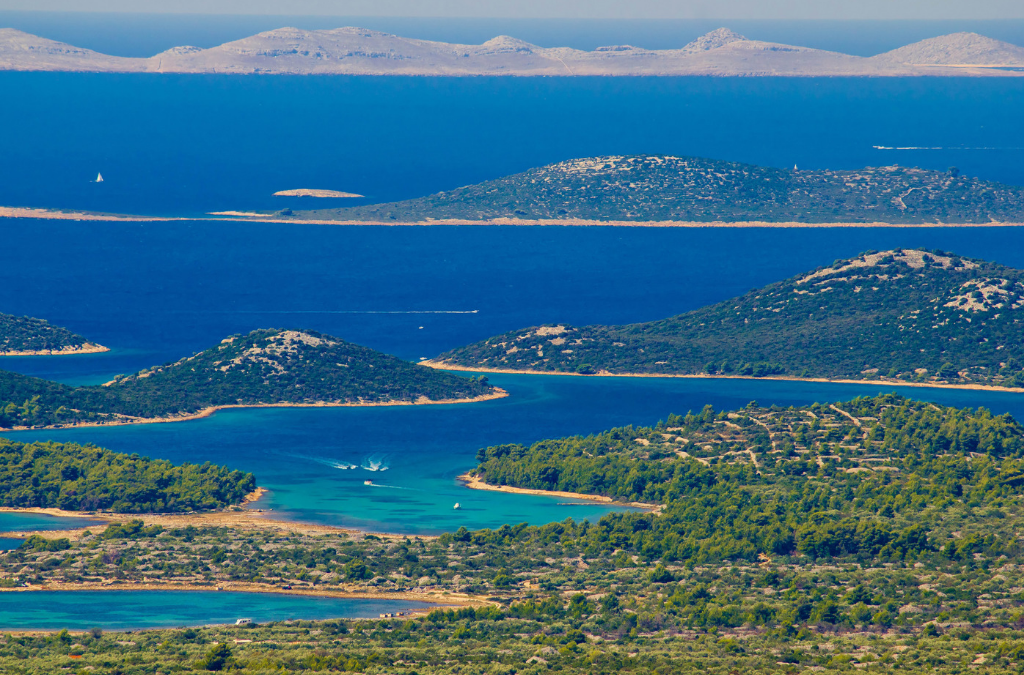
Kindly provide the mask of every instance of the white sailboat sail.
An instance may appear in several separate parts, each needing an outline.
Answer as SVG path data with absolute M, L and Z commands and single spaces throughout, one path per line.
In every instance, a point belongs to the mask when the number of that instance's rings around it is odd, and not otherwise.
M 95 181 L 95 182 L 100 183 L 98 182 L 103 182 L 104 180 L 101 173 L 98 173 L 97 177 Z

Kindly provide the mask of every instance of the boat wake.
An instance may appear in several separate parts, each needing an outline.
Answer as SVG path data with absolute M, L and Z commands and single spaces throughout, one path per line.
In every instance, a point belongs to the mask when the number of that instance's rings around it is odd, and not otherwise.
M 956 146 L 952 147 L 938 146 L 891 146 L 873 145 L 872 147 L 877 150 L 917 151 L 942 151 L 946 150 L 973 151 L 1019 151 L 1024 149 L 1020 147 L 998 147 L 976 146 Z
M 363 460 L 360 466 L 363 470 L 374 472 L 387 471 L 389 468 L 387 457 L 371 456 Z
M 296 458 L 314 462 L 322 465 L 341 470 L 350 470 L 360 468 L 360 465 L 350 463 L 328 458 L 300 455 L 290 455 Z

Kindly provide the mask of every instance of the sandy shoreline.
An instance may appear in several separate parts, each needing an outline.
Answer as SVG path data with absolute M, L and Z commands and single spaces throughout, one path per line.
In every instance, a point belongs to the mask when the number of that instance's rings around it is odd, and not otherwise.
M 789 376 L 768 376 L 758 377 L 742 375 L 674 374 L 632 373 L 612 373 L 604 370 L 591 374 L 565 372 L 505 369 L 461 366 L 432 360 L 423 360 L 419 365 L 450 371 L 504 374 L 541 375 L 556 376 L 591 377 L 662 378 L 764 380 L 825 383 L 884 385 L 907 387 L 955 389 L 986 391 L 1009 393 L 1024 393 L 1024 388 L 1002 387 L 993 385 L 910 382 L 896 380 L 866 379 L 859 380 L 854 379 L 804 378 Z
M 616 501 L 609 497 L 562 491 L 552 491 L 504 486 L 490 484 L 469 473 L 458 475 L 457 480 L 461 481 L 465 487 L 472 489 L 501 492 L 513 494 L 521 494 L 552 497 L 557 497 L 602 503 L 608 505 L 633 507 L 660 514 L 665 505 L 637 502 L 628 502 Z
M 311 403 L 293 403 L 285 402 L 269 404 L 229 404 L 209 407 L 196 412 L 169 417 L 151 418 L 131 418 L 123 417 L 110 421 L 94 421 L 38 427 L 14 427 L 3 431 L 17 431 L 47 429 L 63 429 L 89 427 L 100 427 L 166 423 L 198 420 L 208 417 L 221 410 L 234 409 L 279 408 L 315 408 L 338 407 L 380 407 L 426 405 L 440 405 L 473 403 L 504 398 L 509 395 L 505 390 L 495 387 L 493 393 L 465 399 L 446 399 L 440 400 L 420 399 L 413 401 L 346 403 L 321 402 Z
M 314 536 L 340 534 L 359 536 L 371 535 L 387 539 L 416 539 L 431 540 L 437 538 L 432 535 L 411 535 L 400 533 L 380 532 L 274 518 L 272 511 L 236 507 L 218 511 L 176 514 L 172 513 L 117 513 L 98 511 L 91 512 L 69 511 L 56 508 L 26 507 L 0 507 L 0 513 L 13 513 L 32 514 L 97 521 L 79 528 L 0 532 L 0 538 L 23 539 L 36 535 L 49 539 L 67 538 L 73 541 L 79 541 L 87 531 L 94 535 L 101 532 L 110 524 L 142 519 L 147 526 L 159 525 L 167 529 L 187 527 L 229 527 L 235 529 L 271 530 Z M 255 491 L 246 496 L 241 502 L 242 506 L 255 503 L 269 492 L 266 488 L 258 487 Z
M 110 349 L 101 345 L 90 343 L 86 343 L 79 347 L 66 347 L 59 350 L 33 350 L 0 352 L 0 356 L 33 356 L 70 355 L 91 354 L 109 352 Z
M 95 213 L 76 211 L 61 211 L 39 208 L 0 206 L 0 218 L 127 222 L 214 221 L 353 226 L 540 226 L 570 227 L 589 226 L 616 227 L 719 228 L 950 228 L 973 227 L 1022 227 L 1024 223 L 992 221 L 981 223 L 917 223 L 849 222 L 816 223 L 755 221 L 638 221 L 571 219 L 536 219 L 498 218 L 486 220 L 454 219 L 430 219 L 419 221 L 371 221 L 339 220 L 284 217 L 240 211 L 224 211 L 213 214 L 221 217 L 169 217 Z
M 17 207 L 10 207 L 0 206 L 0 218 L 23 219 L 39 219 L 89 221 L 134 222 L 160 222 L 190 220 L 196 220 L 193 218 L 165 217 L 122 214 L 111 214 L 77 211 L 63 211 L 41 208 Z

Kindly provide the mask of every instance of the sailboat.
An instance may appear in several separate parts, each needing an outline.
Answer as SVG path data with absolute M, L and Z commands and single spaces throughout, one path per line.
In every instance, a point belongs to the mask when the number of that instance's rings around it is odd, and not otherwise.
M 98 172 L 97 177 L 94 182 L 98 183 L 103 182 L 104 182 L 104 180 L 101 173 Z

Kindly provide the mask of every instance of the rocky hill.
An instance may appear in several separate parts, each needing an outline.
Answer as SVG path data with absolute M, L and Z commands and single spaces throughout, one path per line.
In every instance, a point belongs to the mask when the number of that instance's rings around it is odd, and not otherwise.
M 466 76 L 477 75 L 558 76 L 672 76 L 676 75 L 787 76 L 1016 75 L 999 67 L 1024 65 L 1024 58 L 1012 56 L 1020 47 L 976 36 L 989 42 L 982 49 L 968 44 L 961 34 L 933 39 L 920 49 L 915 45 L 872 58 L 748 39 L 723 27 L 676 49 L 650 50 L 628 45 L 611 45 L 587 51 L 563 47 L 545 48 L 507 36 L 498 36 L 479 45 L 454 44 L 414 39 L 355 27 L 327 30 L 277 29 L 206 49 L 189 46 L 176 47 L 148 58 L 113 57 L 10 29 L 0 29 L 0 69 L 117 72 L 397 75 Z M 948 59 L 950 52 L 972 57 Z M 942 59 L 931 61 L 926 57 L 933 52 Z
M 102 386 L 74 387 L 0 370 L 0 428 L 86 423 L 128 423 L 145 419 L 175 419 L 224 406 L 405 404 L 468 400 L 502 394 L 482 379 L 461 377 L 428 369 L 352 343 L 311 331 L 267 329 L 229 338 L 219 345 L 179 361 L 119 378 Z
M 750 292 L 742 296 L 663 320 L 620 326 L 589 326 L 551 325 L 518 330 L 442 354 L 432 365 L 524 371 L 594 373 L 698 374 L 853 379 L 1024 387 L 1024 271 L 952 254 L 919 250 L 895 250 L 863 254 Z
M 1024 222 L 1024 189 L 962 176 L 955 170 L 941 172 L 895 166 L 847 170 L 787 170 L 693 157 L 641 155 L 596 157 L 564 161 L 503 178 L 406 201 L 346 208 L 295 212 L 294 218 L 373 222 L 416 222 L 430 220 L 488 221 L 498 219 L 572 221 L 667 221 L 726 222 L 749 221 L 823 223 L 833 222 L 950 223 Z
M 45 320 L 31 317 L 21 317 L 0 313 L 0 356 L 13 355 L 74 354 L 105 352 L 108 348 L 89 342 L 86 338 L 61 327 L 54 326 Z
M 874 57 L 874 61 L 898 64 L 937 65 L 957 66 L 980 64 L 1020 67 L 1024 65 L 1024 47 L 992 39 L 975 33 L 963 32 L 924 40 Z

